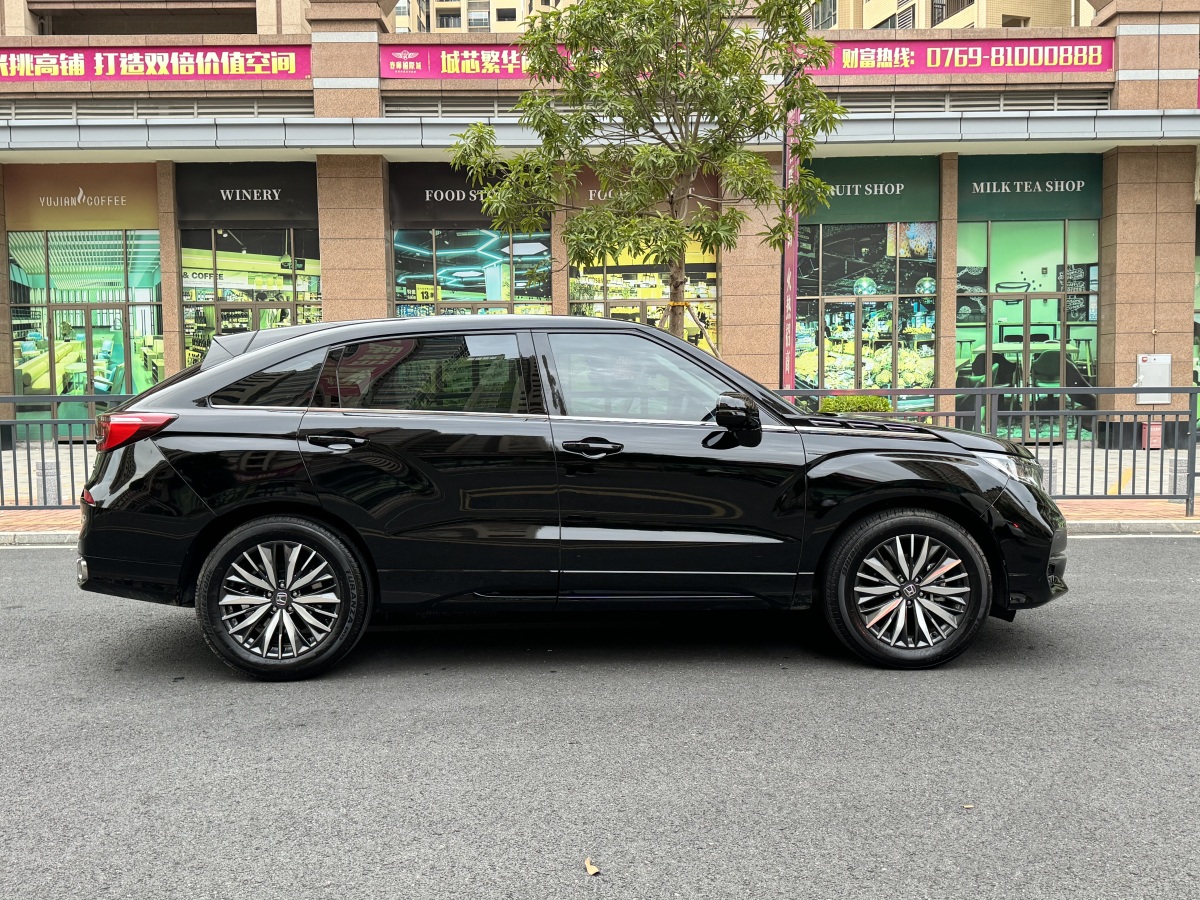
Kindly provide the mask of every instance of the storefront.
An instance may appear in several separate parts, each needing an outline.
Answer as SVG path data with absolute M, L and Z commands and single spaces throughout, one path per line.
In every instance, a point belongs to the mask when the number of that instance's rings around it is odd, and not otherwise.
M 215 335 L 321 321 L 321 274 L 315 165 L 311 163 L 278 163 L 180 164 L 176 167 L 177 212 L 180 230 L 182 311 L 185 365 L 201 361 Z
M 164 369 L 162 357 L 162 307 L 156 176 L 153 164 L 108 164 L 13 165 L 5 166 L 5 208 L 9 251 L 14 393 L 27 396 L 121 394 L 145 390 Z
M 645 257 L 623 253 L 590 266 L 569 268 L 569 312 L 573 315 L 606 317 L 658 326 L 666 312 L 670 293 L 669 266 L 652 262 Z M 696 242 L 688 246 L 685 264 L 686 282 L 683 295 L 691 304 L 691 315 L 685 318 L 685 338 L 710 352 L 709 340 L 718 341 L 718 260 L 716 252 L 706 253 Z M 584 173 L 573 205 L 581 207 L 601 201 L 603 192 L 592 173 Z M 696 193 L 703 197 L 718 197 L 720 193 L 715 181 L 707 180 L 697 186 Z
M 960 387 L 1005 386 L 1086 388 L 1096 384 L 1098 361 L 1099 221 L 1101 217 L 1102 158 L 1098 155 L 962 156 L 959 161 L 956 345 L 956 385 Z M 1006 396 L 997 401 L 1002 410 L 1036 410 L 1038 397 Z M 1071 396 L 1072 407 L 1095 408 L 1095 397 L 1085 392 Z M 1013 417 L 1011 427 L 1022 431 L 1026 417 Z M 1057 407 L 1060 399 L 1048 395 L 1045 402 Z M 1029 419 L 1030 429 L 1040 427 L 1037 419 Z M 1085 417 L 1075 417 L 1074 424 L 1087 421 Z
M 467 177 L 447 164 L 409 163 L 390 166 L 390 197 L 395 281 L 394 314 L 401 317 L 441 314 L 551 314 L 552 296 L 549 229 L 535 233 L 511 235 L 493 230 L 481 207 L 481 191 L 469 184 Z
M 936 386 L 937 275 L 939 190 L 939 163 L 936 157 L 896 158 L 858 158 L 814 159 L 811 169 L 833 189 L 828 207 L 799 222 L 791 265 L 790 321 L 785 323 L 785 386 L 803 388 L 858 389 L 892 388 L 917 390 Z M 917 393 L 910 402 L 927 402 Z

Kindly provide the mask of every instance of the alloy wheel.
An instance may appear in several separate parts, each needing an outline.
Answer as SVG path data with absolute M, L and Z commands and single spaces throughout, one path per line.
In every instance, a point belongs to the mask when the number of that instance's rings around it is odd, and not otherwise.
M 891 537 L 875 546 L 862 560 L 856 572 L 853 587 L 855 608 L 863 626 L 875 639 L 890 647 L 915 650 L 937 646 L 952 636 L 964 622 L 971 595 L 971 577 L 958 554 L 945 544 L 927 535 L 909 533 Z
M 342 592 L 334 571 L 326 558 L 314 548 L 294 541 L 279 540 L 259 543 L 243 551 L 230 565 L 222 581 L 221 620 L 231 638 L 247 651 L 265 659 L 286 660 L 309 654 L 333 633 L 341 616 Z

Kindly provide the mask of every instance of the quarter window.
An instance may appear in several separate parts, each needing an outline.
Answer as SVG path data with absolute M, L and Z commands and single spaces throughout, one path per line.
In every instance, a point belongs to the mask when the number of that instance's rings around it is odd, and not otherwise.
M 696 363 L 651 340 L 627 334 L 549 334 L 567 415 L 696 422 L 705 420 L 714 408 L 719 395 L 730 388 Z
M 326 357 L 326 351 L 322 349 L 307 353 L 270 367 L 240 380 L 214 393 L 211 399 L 214 405 L 229 406 L 285 407 L 305 407 L 309 405 L 315 383 Z
M 480 334 L 476 335 L 444 335 L 365 342 L 344 348 L 336 365 L 336 392 L 342 408 L 445 412 L 500 413 L 531 413 L 530 391 L 532 376 L 519 351 L 516 335 L 509 334 Z M 323 376 L 321 393 L 328 398 L 330 378 Z

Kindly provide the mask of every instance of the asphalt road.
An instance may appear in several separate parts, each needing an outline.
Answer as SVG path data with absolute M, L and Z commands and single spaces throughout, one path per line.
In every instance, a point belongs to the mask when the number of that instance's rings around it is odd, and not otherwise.
M 969 654 L 937 671 L 896 674 L 858 664 L 807 615 L 640 620 L 374 632 L 335 674 L 299 684 L 255 684 L 226 669 L 204 646 L 191 611 L 83 594 L 73 587 L 73 554 L 66 550 L 0 550 L 0 893 L 14 897 L 622 898 L 1183 898 L 1200 896 L 1200 628 L 1197 624 L 1200 538 L 1075 540 L 1066 599 L 1006 623 L 991 619 Z M 588 879 L 582 861 L 590 855 L 603 874 Z

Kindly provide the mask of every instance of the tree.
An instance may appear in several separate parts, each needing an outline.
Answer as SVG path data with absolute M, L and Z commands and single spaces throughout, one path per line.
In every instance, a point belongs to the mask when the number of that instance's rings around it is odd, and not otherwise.
M 484 190 L 483 209 L 499 231 L 539 232 L 556 212 L 571 211 L 562 233 L 570 265 L 589 266 L 625 251 L 669 270 L 669 331 L 683 335 L 686 249 L 694 241 L 707 253 L 734 248 L 749 215 L 734 203 L 751 201 L 763 217 L 762 239 L 781 251 L 793 231 L 795 218 L 827 202 L 828 189 L 803 163 L 811 157 L 817 137 L 833 130 L 845 112 L 818 88 L 808 73 L 829 64 L 831 45 L 809 32 L 803 20 L 808 0 L 581 0 L 577 5 L 532 16 L 520 41 L 533 87 L 518 100 L 519 120 L 540 139 L 537 147 L 513 153 L 499 147 L 493 127 L 477 122 L 457 137 L 451 160 Z M 782 187 L 767 157 L 754 146 L 765 136 L 786 134 L 792 171 Z M 580 175 L 590 167 L 605 199 L 583 207 L 574 202 Z M 708 196 L 699 185 L 716 180 L 726 196 Z

